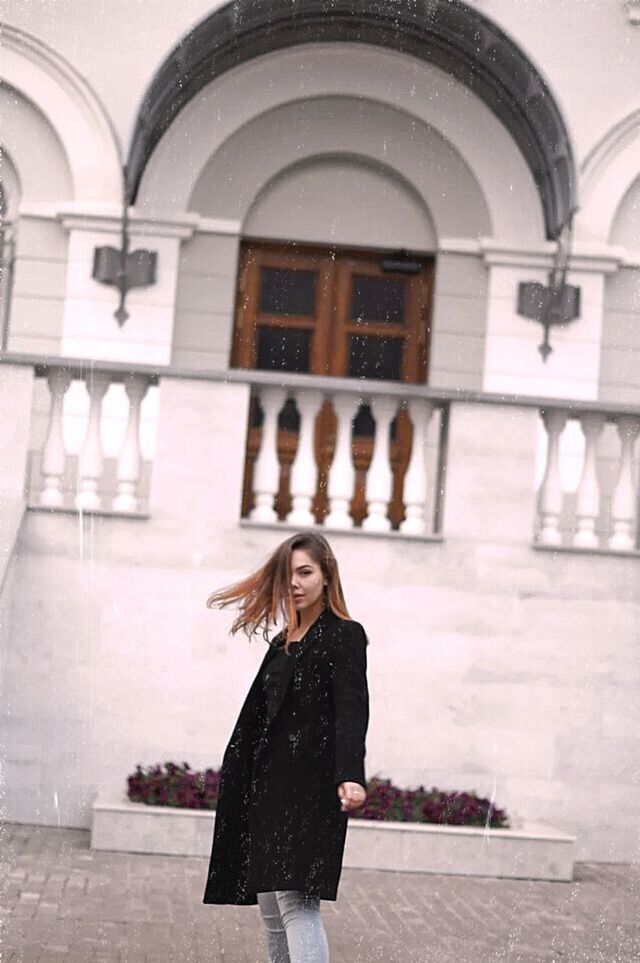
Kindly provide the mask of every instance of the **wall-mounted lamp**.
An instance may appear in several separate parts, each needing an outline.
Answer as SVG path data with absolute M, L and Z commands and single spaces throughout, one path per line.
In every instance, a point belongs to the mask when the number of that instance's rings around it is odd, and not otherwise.
M 566 279 L 571 243 L 571 226 L 569 222 L 560 236 L 553 266 L 548 277 L 548 286 L 537 282 L 520 282 L 518 289 L 517 312 L 524 317 L 537 321 L 543 325 L 544 339 L 538 347 L 544 363 L 553 350 L 549 342 L 550 327 L 566 325 L 580 316 L 580 288 L 566 283 Z
M 120 250 L 110 246 L 95 247 L 92 276 L 98 282 L 116 287 L 120 293 L 120 300 L 114 315 L 119 325 L 123 325 L 129 316 L 125 306 L 127 292 L 133 288 L 152 285 L 156 282 L 157 252 L 146 249 L 129 250 L 128 215 L 129 201 L 125 168 L 124 173 L 124 190 L 122 220 L 121 243 Z

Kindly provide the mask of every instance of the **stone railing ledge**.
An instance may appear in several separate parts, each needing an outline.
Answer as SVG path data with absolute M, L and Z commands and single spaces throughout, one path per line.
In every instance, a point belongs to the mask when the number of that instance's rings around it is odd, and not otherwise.
M 383 395 L 405 398 L 420 398 L 443 404 L 458 403 L 499 405 L 547 410 L 556 409 L 575 414 L 599 413 L 612 416 L 629 415 L 640 418 L 640 405 L 592 400 L 577 400 L 558 397 L 488 392 L 464 389 L 439 389 L 425 385 L 378 380 L 367 380 L 286 372 L 282 374 L 268 371 L 244 369 L 195 369 L 171 365 L 148 365 L 139 363 L 4 351 L 0 353 L 0 364 L 31 365 L 40 376 L 52 368 L 64 369 L 76 377 L 85 377 L 87 370 L 102 371 L 112 375 L 113 380 L 125 380 L 127 376 L 146 376 L 151 384 L 157 384 L 161 378 L 169 378 L 288 388 L 309 388 L 329 392 L 355 393 L 362 398 Z

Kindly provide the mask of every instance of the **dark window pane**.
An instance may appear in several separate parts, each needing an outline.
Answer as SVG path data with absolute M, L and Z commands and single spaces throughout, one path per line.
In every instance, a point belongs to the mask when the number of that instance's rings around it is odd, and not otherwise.
M 299 431 L 300 421 L 299 413 L 293 398 L 288 398 L 278 416 L 278 429 L 297 433 Z
M 375 424 L 369 404 L 362 404 L 359 408 L 357 413 L 353 421 L 353 435 L 358 436 L 374 437 L 375 432 Z
M 264 420 L 263 412 L 257 397 L 253 396 L 251 399 L 249 417 L 249 423 L 251 428 L 261 428 Z
M 311 271 L 291 270 L 262 267 L 261 272 L 261 290 L 259 310 L 264 313 L 271 313 L 289 315 L 313 316 L 315 312 L 315 301 L 316 273 Z
M 299 430 L 300 417 L 293 398 L 288 398 L 278 415 L 278 429 L 297 433 Z M 251 401 L 250 410 L 250 428 L 261 428 L 264 421 L 264 413 L 258 399 L 254 396 Z
M 307 373 L 310 369 L 310 350 L 312 331 L 289 328 L 280 328 L 264 326 L 257 326 L 257 349 L 256 368 L 262 370 L 268 370 L 289 371 Z
M 354 275 L 353 279 L 351 319 L 362 321 L 374 321 L 392 323 L 403 323 L 405 310 L 405 293 L 406 281 Z
M 402 355 L 404 342 L 401 338 L 383 338 L 375 336 L 353 335 L 349 337 L 349 347 L 348 376 L 372 379 L 401 380 Z
M 375 434 L 375 423 L 371 409 L 368 404 L 362 404 L 359 408 L 353 421 L 353 435 L 361 437 L 369 437 L 373 438 Z M 397 414 L 393 419 L 390 426 L 390 437 L 392 441 L 396 439 L 397 423 Z

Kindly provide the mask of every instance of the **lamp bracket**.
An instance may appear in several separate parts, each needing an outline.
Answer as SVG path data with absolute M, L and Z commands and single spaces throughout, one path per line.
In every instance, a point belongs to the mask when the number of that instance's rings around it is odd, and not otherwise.
M 567 284 L 567 275 L 571 246 L 571 222 L 563 230 L 559 237 L 553 265 L 549 272 L 547 285 L 537 282 L 521 282 L 518 287 L 517 312 L 524 317 L 542 324 L 544 333 L 543 340 L 538 347 L 544 363 L 553 351 L 549 341 L 550 328 L 565 326 L 580 316 L 581 291 L 579 287 Z
M 124 178 L 123 205 L 121 224 L 121 244 L 119 249 L 109 246 L 99 246 L 94 248 L 92 278 L 100 283 L 116 287 L 120 294 L 119 304 L 113 315 L 121 328 L 129 317 L 126 307 L 126 299 L 128 292 L 134 288 L 153 285 L 156 281 L 157 273 L 157 252 L 146 249 L 129 250 L 130 241 L 129 232 L 129 201 L 125 168 L 123 172 Z

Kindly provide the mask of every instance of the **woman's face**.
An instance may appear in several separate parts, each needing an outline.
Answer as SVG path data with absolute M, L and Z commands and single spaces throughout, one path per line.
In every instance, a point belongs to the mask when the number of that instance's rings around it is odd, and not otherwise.
M 296 609 L 299 613 L 311 607 L 318 602 L 323 593 L 324 585 L 324 577 L 320 566 L 307 551 L 300 549 L 294 549 L 291 556 L 291 580 L 290 584 Z

